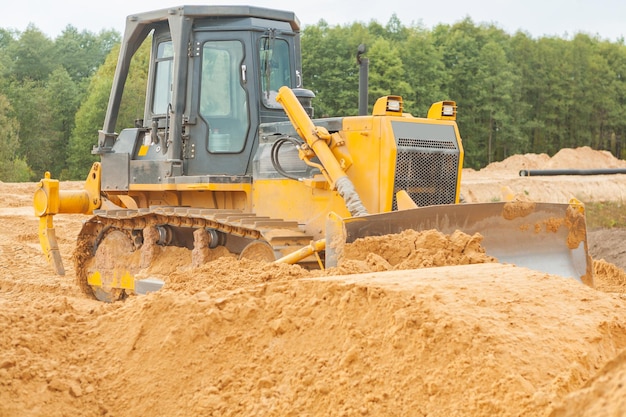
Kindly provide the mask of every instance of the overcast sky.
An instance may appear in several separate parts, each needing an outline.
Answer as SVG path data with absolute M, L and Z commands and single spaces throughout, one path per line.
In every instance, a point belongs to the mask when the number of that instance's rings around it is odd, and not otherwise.
M 512 34 L 520 29 L 533 37 L 554 36 L 569 38 L 576 33 L 582 32 L 615 42 L 626 34 L 626 1 L 622 0 L 446 0 L 437 2 L 421 0 L 382 1 L 378 0 L 224 0 L 216 3 L 211 1 L 131 0 L 0 0 L 0 28 L 24 31 L 30 22 L 53 39 L 69 24 L 81 30 L 86 30 L 96 33 L 103 29 L 114 29 L 122 33 L 126 16 L 135 13 L 185 4 L 238 4 L 260 6 L 294 11 L 303 25 L 316 24 L 322 19 L 332 25 L 349 23 L 360 21 L 366 23 L 373 20 L 385 25 L 394 12 L 405 26 L 419 24 L 429 29 L 440 23 L 452 24 L 469 16 L 476 24 L 492 23 Z

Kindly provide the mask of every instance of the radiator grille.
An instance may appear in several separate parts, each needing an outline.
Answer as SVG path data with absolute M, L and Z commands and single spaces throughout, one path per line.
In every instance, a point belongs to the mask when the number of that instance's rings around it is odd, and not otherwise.
M 407 138 L 398 138 L 398 146 L 417 148 L 440 149 L 449 149 L 456 150 L 456 144 L 452 141 L 441 141 L 425 139 Z
M 458 170 L 459 166 L 459 153 L 455 142 L 448 140 L 435 140 L 408 138 L 398 138 L 397 160 L 394 187 L 393 210 L 397 210 L 397 202 L 394 194 L 400 190 L 406 190 L 409 195 L 418 206 L 424 206 L 446 204 L 451 204 L 455 203 Z

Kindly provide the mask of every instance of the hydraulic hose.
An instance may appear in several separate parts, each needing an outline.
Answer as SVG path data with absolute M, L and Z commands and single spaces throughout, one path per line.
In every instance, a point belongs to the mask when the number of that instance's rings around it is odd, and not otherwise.
M 335 187 L 340 196 L 344 199 L 347 209 L 353 217 L 363 216 L 368 214 L 353 184 L 333 154 L 325 139 L 331 135 L 324 129 L 317 129 L 291 89 L 283 85 L 279 90 L 276 101 L 282 105 L 292 124 L 301 138 L 303 139 L 318 157 L 324 169 L 322 172 L 331 185 Z

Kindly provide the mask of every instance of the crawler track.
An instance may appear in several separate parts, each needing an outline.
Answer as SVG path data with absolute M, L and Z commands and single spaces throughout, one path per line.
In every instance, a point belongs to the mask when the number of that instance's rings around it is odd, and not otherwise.
M 95 257 L 104 256 L 97 249 L 111 232 L 116 231 L 118 236 L 122 235 L 126 236 L 128 245 L 113 244 L 113 246 L 126 246 L 130 252 L 140 250 L 147 253 L 149 244 L 182 246 L 199 253 L 208 249 L 207 241 L 196 238 L 195 232 L 199 230 L 210 231 L 213 237 L 211 247 L 224 246 L 231 252 L 239 254 L 247 247 L 262 244 L 268 247 L 267 252 L 276 258 L 289 253 L 311 243 L 312 237 L 303 232 L 297 222 L 259 216 L 234 210 L 204 209 L 181 207 L 165 207 L 161 206 L 147 209 L 129 210 L 99 210 L 94 212 L 94 217 L 85 222 L 77 239 L 76 251 L 74 255 L 77 283 L 85 293 L 94 296 L 95 289 L 88 281 L 89 275 L 93 273 Z M 148 232 L 157 228 L 174 230 L 174 237 L 169 236 L 171 241 L 163 242 L 158 239 L 158 233 Z M 124 253 L 112 256 L 109 250 L 105 256 L 120 258 L 118 259 L 99 260 L 105 263 L 128 262 Z M 131 275 L 141 268 L 140 264 L 123 266 Z M 194 255 L 194 265 L 202 260 Z M 113 299 L 121 298 L 124 294 L 115 294 Z M 146 256 L 142 253 L 142 257 L 144 264 Z

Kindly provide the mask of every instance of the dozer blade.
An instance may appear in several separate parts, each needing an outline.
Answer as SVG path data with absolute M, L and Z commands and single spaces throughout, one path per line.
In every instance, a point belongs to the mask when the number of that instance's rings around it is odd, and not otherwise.
M 593 287 L 593 277 L 591 261 L 588 253 L 584 209 L 581 203 L 559 204 L 523 202 L 502 202 L 435 206 L 350 218 L 342 218 L 333 213 L 328 216 L 327 228 L 326 267 L 336 266 L 345 244 L 353 243 L 358 238 L 399 233 L 409 228 L 419 231 L 434 229 L 446 234 L 452 234 L 456 229 L 471 235 L 479 232 L 483 237 L 482 245 L 488 255 L 495 257 L 501 263 L 509 263 L 552 274 L 573 278 Z

